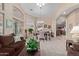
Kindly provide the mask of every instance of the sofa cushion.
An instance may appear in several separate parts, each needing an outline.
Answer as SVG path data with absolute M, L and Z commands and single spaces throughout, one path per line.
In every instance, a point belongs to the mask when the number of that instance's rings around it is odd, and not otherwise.
M 16 42 L 21 41 L 20 36 L 14 36 L 14 41 Z
M 9 55 L 9 56 L 14 54 L 15 53 L 15 49 L 13 48 L 1 48 L 0 51 L 0 55 Z
M 74 49 L 79 51 L 79 43 L 74 43 L 73 45 Z
M 23 41 L 19 41 L 13 44 L 11 44 L 7 47 L 15 48 L 16 51 L 22 47 L 25 46 L 24 42 Z

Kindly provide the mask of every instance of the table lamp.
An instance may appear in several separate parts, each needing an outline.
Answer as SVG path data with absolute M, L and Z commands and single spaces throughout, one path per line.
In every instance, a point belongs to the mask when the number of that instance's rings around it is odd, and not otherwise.
M 75 42 L 79 42 L 79 26 L 74 26 L 71 31 L 70 33 L 72 34 L 72 40 Z

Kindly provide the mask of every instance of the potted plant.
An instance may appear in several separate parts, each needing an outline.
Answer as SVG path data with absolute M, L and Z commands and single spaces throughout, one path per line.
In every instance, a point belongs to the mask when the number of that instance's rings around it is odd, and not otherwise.
M 36 42 L 38 41 L 33 38 L 29 38 L 31 39 L 27 42 L 27 51 L 29 55 L 34 55 L 38 50 L 39 46 L 39 42 Z
M 34 31 L 32 30 L 34 29 L 30 28 L 28 29 L 29 33 L 32 33 Z

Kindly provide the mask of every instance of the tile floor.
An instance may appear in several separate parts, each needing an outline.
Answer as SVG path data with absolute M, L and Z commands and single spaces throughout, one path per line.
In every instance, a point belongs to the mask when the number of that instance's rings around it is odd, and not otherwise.
M 66 56 L 67 55 L 66 52 L 66 46 L 65 41 L 66 43 L 66 37 L 64 36 L 58 36 L 60 37 L 52 38 L 52 39 L 47 41 L 45 40 L 43 41 L 42 39 L 40 42 L 40 52 L 41 56 Z

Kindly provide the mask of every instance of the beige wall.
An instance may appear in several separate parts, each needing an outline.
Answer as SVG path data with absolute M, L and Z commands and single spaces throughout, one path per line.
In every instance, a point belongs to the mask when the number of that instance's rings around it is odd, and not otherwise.
M 73 26 L 75 26 L 75 22 L 76 18 L 75 12 L 74 12 L 68 16 L 67 19 L 67 25 L 66 23 L 67 27 L 67 37 L 70 38 L 71 38 L 71 36 L 70 31 L 71 31 Z
M 37 18 L 27 14 L 22 8 L 20 4 L 18 3 L 12 3 L 14 4 L 10 3 L 5 3 L 4 6 L 5 9 L 4 10 L 0 10 L 0 12 L 4 14 L 4 35 L 6 35 L 10 34 L 14 32 L 14 30 L 13 26 L 12 27 L 8 27 L 6 26 L 7 22 L 7 20 L 11 21 L 12 23 L 10 25 L 13 25 L 13 22 L 16 20 L 19 22 L 22 22 L 22 26 L 20 26 L 22 31 L 21 35 L 22 33 L 25 37 L 25 29 L 29 29 L 27 28 L 28 24 L 27 26 L 27 21 L 29 20 L 34 23 L 32 24 L 35 24 L 35 22 L 37 19 Z M 13 9 L 14 7 L 18 8 L 23 15 L 23 20 L 22 18 L 18 18 L 17 16 L 14 15 L 15 10 L 14 12 Z M 17 13 L 17 12 L 16 11 L 16 13 Z M 15 20 L 14 21 L 14 19 L 15 19 Z M 9 23 L 8 22 L 8 24 L 9 24 Z M 34 25 L 34 27 L 35 27 L 35 26 Z
M 23 32 L 22 30 L 22 35 L 24 32 L 24 25 L 25 23 L 24 22 L 25 18 L 23 19 L 18 18 L 13 15 L 14 12 L 13 9 L 14 6 L 18 8 L 19 8 L 19 9 L 23 14 L 23 18 L 25 15 L 25 14 L 23 10 L 22 9 L 19 4 L 14 4 L 10 3 L 12 4 L 8 3 L 5 3 L 4 6 L 4 11 L 3 9 L 4 17 L 4 35 L 7 35 L 14 32 L 14 31 L 13 27 L 7 27 L 7 21 L 9 21 L 14 22 L 14 18 L 19 21 L 23 23 L 22 26 L 23 24 L 22 28 Z M 14 23 L 10 24 L 10 25 L 14 25 L 12 24 Z M 1 10 L 0 12 L 2 12 Z M 9 23 L 8 22 L 8 24 L 9 24 Z
M 79 9 L 76 10 L 70 14 L 67 18 L 67 37 L 70 39 L 72 35 L 70 34 L 70 30 L 71 31 L 73 26 L 79 25 Z
M 4 27 L 5 25 L 4 29 L 4 33 L 5 35 L 13 32 L 12 29 L 13 28 L 7 28 L 6 25 L 6 21 L 8 20 L 12 20 L 12 4 L 5 4 L 5 5 L 4 9 L 5 7 L 4 13 L 5 11 L 4 16 Z
M 10 20 L 14 21 L 14 19 L 19 21 L 23 23 L 23 26 L 21 26 L 22 30 L 22 34 L 25 35 L 25 29 L 29 29 L 26 27 L 28 26 L 27 23 L 28 20 L 32 21 L 34 24 L 34 22 L 36 19 L 36 18 L 32 16 L 27 14 L 22 8 L 20 5 L 21 4 L 15 4 L 17 3 L 13 4 L 5 4 L 5 18 L 4 16 L 5 20 L 5 33 L 4 34 L 6 35 L 12 33 L 13 33 L 13 28 L 6 28 L 6 20 Z M 13 15 L 13 7 L 17 7 L 23 14 L 23 17 L 25 18 L 21 19 Z
M 26 14 L 25 21 L 24 20 L 25 26 L 24 27 L 27 31 L 29 28 L 33 28 L 35 32 L 36 27 L 35 26 L 37 19 L 37 18 L 30 15 Z M 28 34 L 28 31 L 27 32 Z M 29 37 L 29 34 L 28 35 Z
M 52 29 L 55 35 L 53 36 L 56 36 L 56 20 L 59 20 L 57 18 L 66 10 L 78 4 L 70 3 L 65 3 L 67 4 L 63 3 L 62 3 L 58 9 L 59 10 L 55 10 L 57 11 L 53 13 L 52 16 Z M 67 18 L 64 19 L 67 21 Z M 61 21 L 62 21 L 62 20 L 61 19 Z M 67 30 L 67 29 L 66 28 L 66 30 Z

